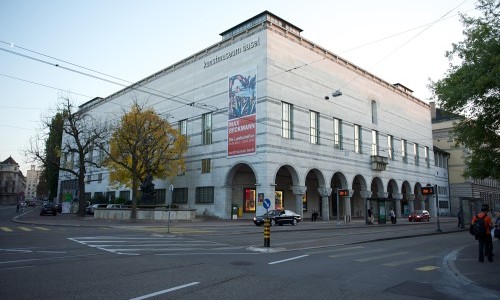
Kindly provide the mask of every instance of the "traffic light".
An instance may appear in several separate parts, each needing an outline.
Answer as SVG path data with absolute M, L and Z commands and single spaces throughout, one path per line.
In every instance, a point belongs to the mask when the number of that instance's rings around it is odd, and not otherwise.
M 349 196 L 349 190 L 347 189 L 340 189 L 338 190 L 338 194 L 340 197 L 344 197 Z
M 433 195 L 434 193 L 434 187 L 430 186 L 425 186 L 427 187 L 422 187 L 421 189 L 422 195 Z

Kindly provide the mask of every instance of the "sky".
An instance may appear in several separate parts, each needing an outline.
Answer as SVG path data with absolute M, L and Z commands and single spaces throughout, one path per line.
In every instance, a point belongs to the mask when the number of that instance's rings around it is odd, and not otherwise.
M 266 10 L 302 29 L 301 36 L 389 82 L 400 83 L 414 91 L 413 95 L 426 102 L 431 101 L 431 93 L 427 86 L 430 79 L 437 80 L 443 77 L 450 65 L 444 53 L 452 49 L 452 44 L 463 40 L 463 28 L 458 12 L 475 15 L 475 0 L 377 0 L 354 0 L 350 1 L 330 0 L 256 0 L 248 2 L 208 1 L 132 0 L 0 0 L 0 162 L 11 156 L 20 165 L 24 176 L 32 163 L 23 153 L 32 138 L 41 133 L 43 120 L 54 115 L 60 96 L 68 96 L 79 105 L 97 97 L 106 97 L 123 88 L 112 81 L 127 85 L 138 81 L 220 41 L 220 33 Z M 82 73 L 108 79 L 102 80 Z

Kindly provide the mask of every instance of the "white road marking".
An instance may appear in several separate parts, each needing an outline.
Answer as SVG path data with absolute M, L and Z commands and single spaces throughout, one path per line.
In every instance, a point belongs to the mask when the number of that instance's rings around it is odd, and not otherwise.
M 427 260 L 432 259 L 437 257 L 435 256 L 425 256 L 423 257 L 416 257 L 412 259 L 411 258 L 403 260 L 387 263 L 386 263 L 382 265 L 388 266 L 392 266 L 392 267 L 410 263 L 415 262 L 424 261 L 422 260 Z
M 199 284 L 199 282 L 193 282 L 191 283 L 179 286 L 164 290 L 153 293 L 138 297 L 130 299 L 131 300 L 140 300 L 145 299 L 163 294 L 177 290 L 195 285 Z
M 293 257 L 288 259 L 277 261 L 271 262 L 267 264 L 271 265 L 281 263 L 289 261 L 298 259 L 309 256 L 310 255 L 300 255 L 302 256 Z

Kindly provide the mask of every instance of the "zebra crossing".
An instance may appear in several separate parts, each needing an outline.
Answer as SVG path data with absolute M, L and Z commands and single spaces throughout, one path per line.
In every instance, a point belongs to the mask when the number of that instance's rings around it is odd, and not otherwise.
M 309 254 L 326 254 L 329 259 L 350 259 L 353 261 L 361 263 L 370 263 L 368 262 L 378 263 L 383 266 L 390 267 L 397 267 L 415 264 L 416 263 L 431 264 L 416 267 L 415 270 L 422 271 L 430 271 L 440 268 L 434 265 L 437 256 L 433 255 L 421 254 L 413 252 L 407 251 L 392 252 L 388 253 L 388 250 L 383 248 L 368 248 L 364 246 L 350 246 L 341 248 L 310 252 Z
M 46 228 L 48 227 L 34 226 L 12 226 L 14 227 L 8 226 L 0 226 L 0 232 L 10 233 L 19 232 L 25 232 L 44 231 L 49 231 L 52 229 Z
M 232 246 L 227 244 L 210 241 L 190 239 L 183 237 L 168 235 L 153 235 L 149 236 L 99 236 L 83 237 L 67 238 L 77 243 L 115 254 L 126 255 L 139 255 L 144 254 L 167 255 L 173 255 L 206 254 L 215 254 L 219 253 L 244 249 L 244 246 Z

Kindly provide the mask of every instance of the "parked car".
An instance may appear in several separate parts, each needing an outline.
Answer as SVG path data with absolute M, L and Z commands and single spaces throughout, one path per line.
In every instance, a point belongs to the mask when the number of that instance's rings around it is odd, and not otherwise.
M 126 208 L 126 206 L 122 204 L 110 204 L 105 207 L 107 208 Z
M 94 205 L 90 205 L 86 207 L 86 214 L 93 215 L 94 215 L 94 212 L 96 208 L 107 208 L 108 205 L 106 204 L 92 204 Z
M 270 219 L 271 226 L 287 224 L 296 225 L 301 221 L 301 216 L 290 210 L 274 209 L 276 210 L 271 210 L 267 213 L 261 216 L 254 217 L 254 224 L 258 226 L 263 224 L 266 217 Z
M 55 205 L 52 203 L 48 202 L 48 203 L 43 204 L 40 211 L 40 216 L 43 216 L 47 214 L 52 214 L 50 215 L 56 216 L 57 215 L 57 211 Z
M 430 221 L 430 215 L 428 211 L 426 210 L 415 210 L 415 211 L 411 213 L 408 217 L 408 221 L 410 222 L 413 221 L 420 222 L 426 220 L 426 221 Z

